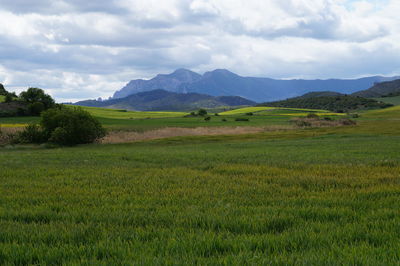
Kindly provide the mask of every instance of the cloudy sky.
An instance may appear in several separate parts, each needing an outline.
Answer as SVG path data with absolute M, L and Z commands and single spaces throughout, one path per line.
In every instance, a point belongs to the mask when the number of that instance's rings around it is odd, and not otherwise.
M 0 83 L 4 83 L 9 90 L 18 90 L 31 86 L 43 88 L 59 101 L 74 100 L 109 96 L 131 79 L 149 78 L 158 73 L 168 73 L 177 68 L 188 68 L 200 73 L 217 68 L 226 68 L 241 75 L 280 78 L 348 78 L 379 74 L 388 76 L 400 74 L 400 0 L 85 0 L 0 0 Z

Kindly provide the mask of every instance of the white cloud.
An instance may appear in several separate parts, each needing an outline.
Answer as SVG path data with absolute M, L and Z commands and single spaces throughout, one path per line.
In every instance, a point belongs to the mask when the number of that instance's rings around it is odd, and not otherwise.
M 131 79 L 149 77 L 160 72 L 168 72 L 184 66 L 201 72 L 218 68 L 227 68 L 243 75 L 268 76 L 278 78 L 300 77 L 315 78 L 342 77 L 348 78 L 372 74 L 400 74 L 400 21 L 398 17 L 400 6 L 399 0 L 360 0 L 356 1 L 336 0 L 217 0 L 111 0 L 91 1 L 67 0 L 0 0 L 0 75 L 0 81 L 12 88 L 34 86 L 43 87 L 60 100 L 102 97 L 109 95 Z

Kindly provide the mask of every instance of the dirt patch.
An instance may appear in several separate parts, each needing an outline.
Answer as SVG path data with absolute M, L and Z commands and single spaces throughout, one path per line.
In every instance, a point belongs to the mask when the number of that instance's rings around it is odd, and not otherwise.
M 143 133 L 126 131 L 113 131 L 109 133 L 106 137 L 101 140 L 101 143 L 123 143 L 139 141 L 166 138 L 170 137 L 187 136 L 196 136 L 219 135 L 235 135 L 257 133 L 271 131 L 286 130 L 295 128 L 292 126 L 271 126 L 267 127 L 208 127 L 186 128 L 181 128 L 171 127 L 148 131 Z

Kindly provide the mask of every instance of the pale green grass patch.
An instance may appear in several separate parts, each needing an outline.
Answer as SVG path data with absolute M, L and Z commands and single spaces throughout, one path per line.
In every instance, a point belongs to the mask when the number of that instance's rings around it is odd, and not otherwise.
M 156 111 L 152 112 L 142 111 L 129 111 L 121 109 L 112 109 L 93 107 L 80 107 L 89 112 L 93 115 L 97 117 L 109 118 L 118 119 L 134 119 L 157 118 L 181 117 L 188 114 L 185 112 L 166 112 Z
M 234 115 L 250 113 L 250 112 L 254 113 L 258 113 L 262 112 L 264 114 L 268 114 L 267 111 L 275 111 L 280 110 L 285 111 L 293 111 L 308 112 L 312 112 L 327 113 L 330 111 L 316 109 L 312 109 L 292 108 L 272 107 L 247 107 L 245 108 L 241 108 L 219 113 L 221 115 Z

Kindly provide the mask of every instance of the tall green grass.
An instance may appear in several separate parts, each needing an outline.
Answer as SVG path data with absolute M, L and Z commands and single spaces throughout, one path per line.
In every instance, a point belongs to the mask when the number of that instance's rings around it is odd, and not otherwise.
M 396 265 L 400 259 L 399 209 L 400 205 L 400 134 L 384 135 L 382 131 L 358 133 L 361 129 L 376 121 L 365 121 L 359 127 L 315 130 L 223 137 L 196 137 L 176 138 L 132 144 L 82 146 L 73 148 L 11 147 L 0 149 L 0 264 L 178 264 L 226 265 L 261 264 L 285 265 L 289 264 L 336 265 L 348 264 L 361 265 Z

